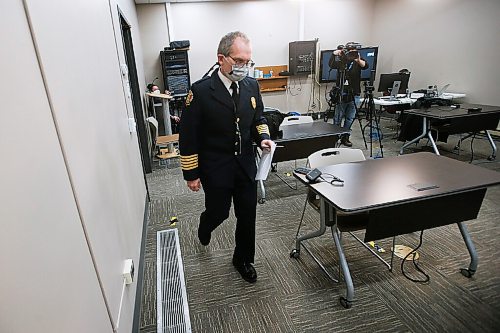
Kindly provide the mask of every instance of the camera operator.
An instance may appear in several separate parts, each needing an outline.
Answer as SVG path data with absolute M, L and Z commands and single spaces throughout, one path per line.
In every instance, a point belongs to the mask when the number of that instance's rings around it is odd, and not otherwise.
M 338 126 L 342 126 L 346 129 L 350 129 L 356 115 L 356 108 L 355 103 L 359 104 L 359 98 L 361 91 L 360 85 L 361 71 L 368 68 L 368 62 L 362 58 L 357 50 L 361 45 L 353 42 L 349 42 L 345 46 L 341 45 L 334 51 L 329 63 L 330 68 L 338 70 L 337 80 L 336 84 L 341 93 L 336 105 L 333 123 Z M 349 135 L 341 136 L 341 143 L 351 148 L 352 144 L 349 139 Z M 343 125 L 341 125 L 343 117 L 345 119 Z

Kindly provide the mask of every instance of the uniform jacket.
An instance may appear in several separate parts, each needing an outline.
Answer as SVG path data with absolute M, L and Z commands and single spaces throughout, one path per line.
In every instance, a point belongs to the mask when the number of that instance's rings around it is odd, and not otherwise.
M 220 79 L 216 70 L 209 76 L 198 81 L 193 84 L 186 100 L 186 109 L 182 115 L 179 137 L 179 145 L 183 175 L 185 180 L 193 180 L 200 178 L 204 186 L 233 187 L 235 167 L 241 165 L 250 179 L 255 180 L 256 168 L 253 141 L 259 145 L 262 140 L 269 139 L 269 131 L 263 114 L 263 104 L 258 83 L 255 79 L 247 77 L 239 82 L 239 104 L 237 114 L 235 114 L 235 107 L 232 97 Z M 238 136 L 236 120 L 238 121 L 240 133 Z

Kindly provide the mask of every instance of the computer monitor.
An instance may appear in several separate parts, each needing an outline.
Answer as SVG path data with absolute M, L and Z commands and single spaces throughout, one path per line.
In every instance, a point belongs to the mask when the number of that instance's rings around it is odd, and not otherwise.
M 394 81 L 399 81 L 401 82 L 399 88 L 399 93 L 405 93 L 408 88 L 408 85 L 410 74 L 400 73 L 391 73 L 389 74 L 381 74 L 380 77 L 378 89 L 379 92 L 386 92 L 393 88 Z
M 371 77 L 373 70 L 373 76 L 375 76 L 377 63 L 378 51 L 378 47 L 365 47 L 357 50 L 363 59 L 367 60 L 369 67 L 366 69 L 361 71 L 361 81 L 369 81 Z M 337 70 L 329 68 L 329 61 L 331 57 L 334 50 L 322 50 L 320 54 L 320 82 L 323 83 L 332 82 L 336 82 L 337 78 Z

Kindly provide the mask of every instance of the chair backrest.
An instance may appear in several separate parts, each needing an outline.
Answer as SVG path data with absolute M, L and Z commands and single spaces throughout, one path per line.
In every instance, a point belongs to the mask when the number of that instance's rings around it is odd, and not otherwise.
M 150 136 L 151 144 L 150 148 L 152 156 L 156 150 L 157 145 L 158 131 L 158 121 L 153 117 L 149 117 L 145 119 L 148 122 L 150 131 L 149 130 Z
M 308 156 L 308 164 L 310 168 L 315 168 L 330 165 L 353 162 L 364 161 L 365 157 L 362 150 L 349 148 L 326 148 L 318 151 Z M 366 213 L 359 213 L 361 214 L 337 215 L 336 220 L 337 226 L 340 231 L 352 231 L 365 229 L 368 221 Z M 319 200 L 314 192 L 310 188 L 307 197 L 308 202 L 317 210 L 319 210 Z M 334 221 L 327 221 L 325 225 L 330 226 L 335 223 Z
M 310 116 L 289 116 L 284 118 L 280 126 L 280 130 L 283 126 L 285 126 L 300 124 L 307 123 L 311 123 L 313 122 L 313 118 Z
M 362 161 L 366 159 L 361 149 L 343 148 L 326 148 L 313 153 L 308 157 L 308 164 L 310 168 L 316 168 L 324 166 L 337 164 L 344 163 Z
M 154 131 L 154 138 L 153 138 L 155 141 L 158 136 L 158 127 L 159 125 L 157 120 L 153 117 L 149 117 L 145 119 L 149 124 L 152 131 Z

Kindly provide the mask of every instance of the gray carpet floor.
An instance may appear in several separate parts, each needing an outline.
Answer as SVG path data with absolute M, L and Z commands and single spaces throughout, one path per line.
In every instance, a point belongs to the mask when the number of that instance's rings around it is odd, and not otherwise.
M 178 163 L 173 161 L 168 167 L 156 165 L 154 172 L 147 177 L 151 198 L 144 266 L 144 278 L 141 303 L 140 332 L 156 332 L 156 232 L 169 228 L 170 217 L 176 216 L 184 268 L 191 323 L 193 332 L 442 332 L 500 332 L 500 242 L 500 186 L 488 189 L 478 219 L 466 223 L 479 255 L 478 272 L 470 279 L 461 275 L 458 269 L 468 266 L 469 257 L 457 226 L 451 225 L 425 231 L 423 244 L 420 250 L 420 267 L 431 277 L 428 284 L 417 284 L 405 278 L 400 269 L 401 259 L 397 258 L 392 272 L 346 233 L 343 241 L 355 288 L 355 301 L 351 309 L 345 309 L 339 304 L 338 297 L 345 294 L 345 284 L 331 281 L 304 250 L 298 259 L 290 258 L 289 253 L 294 247 L 294 239 L 304 204 L 306 189 L 299 185 L 297 190 L 290 189 L 272 173 L 266 182 L 267 202 L 257 207 L 256 266 L 259 280 L 253 285 L 243 281 L 231 264 L 234 242 L 235 218 L 233 213 L 212 235 L 210 246 L 202 247 L 197 238 L 198 215 L 203 211 L 204 194 L 190 192 L 186 186 Z M 309 248 L 315 252 L 334 276 L 338 274 L 338 257 L 330 232 L 320 238 L 308 241 Z M 499 157 L 496 161 L 487 161 L 491 151 L 485 137 L 475 137 L 473 144 L 474 156 L 472 163 L 487 168 L 500 171 Z M 392 118 L 382 119 L 384 156 L 396 156 L 402 143 L 395 140 L 397 124 Z M 470 138 L 463 145 L 459 154 L 454 149 L 458 136 L 451 136 L 446 143 L 438 143 L 441 154 L 468 163 L 471 158 Z M 318 224 L 318 213 L 307 206 L 303 232 L 314 230 Z M 351 141 L 369 157 L 370 153 L 364 146 L 359 124 L 355 122 Z M 419 232 L 397 237 L 397 243 L 415 247 L 419 241 Z M 285 177 L 296 165 L 305 166 L 305 160 L 278 164 L 278 172 Z M 405 152 L 432 151 L 425 139 Z M 391 240 L 382 240 L 376 243 L 385 250 L 385 259 L 390 257 Z M 411 264 L 406 264 L 405 269 L 411 276 L 418 277 Z

